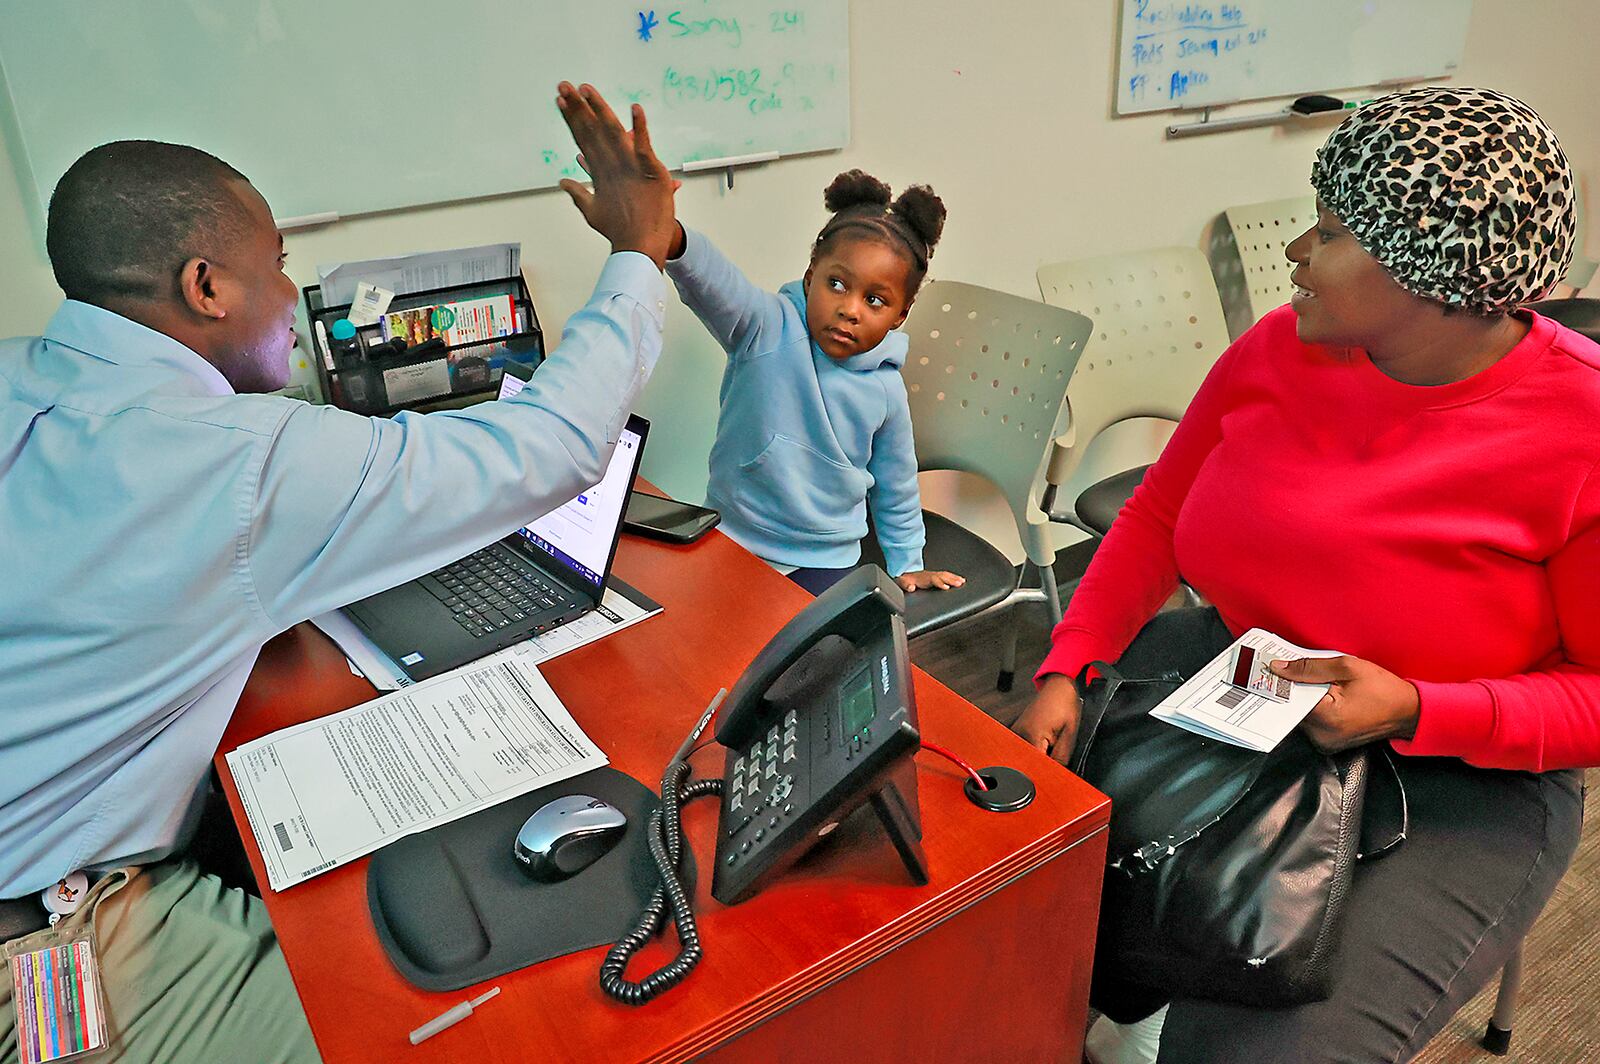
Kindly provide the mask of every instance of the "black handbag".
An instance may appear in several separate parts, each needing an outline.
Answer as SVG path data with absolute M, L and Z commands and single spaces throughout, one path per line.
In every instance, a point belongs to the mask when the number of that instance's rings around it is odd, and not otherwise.
M 1074 771 L 1113 799 L 1094 977 L 1094 1004 L 1115 1019 L 1137 1019 L 1170 997 L 1193 997 L 1259 1006 L 1282 1006 L 1327 997 L 1355 863 L 1390 851 L 1405 838 L 1405 790 L 1382 744 L 1332 756 L 1320 752 L 1296 729 L 1270 753 L 1256 752 L 1192 733 L 1148 715 L 1184 678 L 1172 673 L 1149 679 L 1132 679 L 1098 661 L 1094 681 L 1077 680 L 1083 708 L 1072 761 Z M 1383 813 L 1363 847 L 1363 807 L 1369 792 L 1369 769 L 1393 783 L 1380 803 Z

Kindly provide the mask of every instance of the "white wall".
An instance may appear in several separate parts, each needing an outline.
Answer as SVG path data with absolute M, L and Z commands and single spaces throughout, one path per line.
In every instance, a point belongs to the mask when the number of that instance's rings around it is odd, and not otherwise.
M 1198 244 L 1209 221 L 1225 206 L 1305 192 L 1310 161 L 1330 125 L 1259 129 L 1167 142 L 1162 134 L 1171 114 L 1111 118 L 1116 0 L 1026 0 L 984 5 L 935 0 L 912 3 L 854 0 L 852 8 L 853 145 L 844 151 L 740 170 L 732 193 L 713 175 L 693 176 L 679 195 L 680 217 L 709 234 L 761 284 L 775 286 L 802 272 L 809 242 L 824 219 L 820 190 L 837 171 L 858 165 L 896 185 L 927 181 L 945 198 L 951 217 L 932 272 L 1037 298 L 1034 270 L 1041 262 L 1163 244 Z M 526 270 L 543 323 L 553 332 L 584 302 L 605 250 L 561 193 L 548 191 L 357 219 L 289 236 L 290 272 L 301 285 L 315 280 L 315 263 L 506 240 L 522 240 Z M 1527 100 L 1553 124 L 1594 198 L 1600 188 L 1600 98 L 1593 80 L 1593 50 L 1600 37 L 1600 5 L 1591 0 L 1477 0 L 1458 82 L 1499 88 Z M 663 358 L 641 410 L 656 420 L 644 472 L 667 491 L 698 499 L 715 418 L 721 354 L 688 312 L 673 306 Z M 38 332 L 60 298 L 8 161 L 0 159 L 0 335 Z M 584 71 L 549 71 L 530 83 L 530 94 L 551 94 L 557 77 L 581 78 Z M 1590 207 L 1587 240 L 1590 256 L 1600 250 L 1600 207 Z M 1248 113 L 1281 103 L 1241 104 L 1223 113 Z M 307 143 L 282 146 L 316 165 Z

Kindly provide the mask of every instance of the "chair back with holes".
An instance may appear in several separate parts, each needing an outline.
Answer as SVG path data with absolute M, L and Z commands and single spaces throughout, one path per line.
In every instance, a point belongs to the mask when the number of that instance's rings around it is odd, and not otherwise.
M 1578 297 L 1563 299 L 1551 299 L 1530 303 L 1527 307 L 1595 341 L 1600 343 L 1600 299 Z
M 1088 346 L 1067 391 L 1068 423 L 1055 441 L 1046 477 L 1050 485 L 1062 485 L 1076 472 L 1092 439 L 1111 424 L 1143 416 L 1179 421 L 1208 371 L 1230 342 L 1217 292 L 1204 256 L 1196 247 L 1172 247 L 1045 265 L 1037 273 L 1045 302 L 1078 311 L 1094 322 Z
M 1031 562 L 1048 565 L 1054 556 L 1046 537 L 1029 533 L 1042 522 L 1029 513 L 1038 507 L 1030 498 L 1048 449 L 1067 386 L 1093 326 L 1086 316 L 1029 299 L 960 282 L 932 281 L 923 288 L 904 327 L 910 346 L 903 374 L 908 393 L 919 468 L 969 471 L 998 486 L 1011 508 Z
M 1257 321 L 1269 311 L 1288 302 L 1292 291 L 1289 279 L 1294 267 L 1284 255 L 1287 245 L 1316 222 L 1315 199 L 1311 194 L 1292 198 L 1227 208 L 1224 213 L 1232 233 L 1232 238 L 1247 287 L 1250 322 Z
M 1585 225 L 1585 203 L 1584 188 L 1581 183 L 1572 199 L 1576 241 L 1572 260 L 1563 282 L 1576 290 L 1584 290 L 1591 284 L 1599 266 L 1596 260 L 1587 256 L 1584 243 Z

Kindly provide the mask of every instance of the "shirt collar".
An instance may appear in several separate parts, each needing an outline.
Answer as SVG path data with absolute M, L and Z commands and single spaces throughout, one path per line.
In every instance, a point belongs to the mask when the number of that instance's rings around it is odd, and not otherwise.
M 1490 366 L 1464 379 L 1440 385 L 1413 385 L 1394 380 L 1373 364 L 1367 352 L 1356 349 L 1355 364 L 1377 394 L 1385 396 L 1400 405 L 1416 409 L 1440 409 L 1477 401 L 1508 387 L 1522 377 L 1538 359 L 1549 351 L 1555 339 L 1556 327 L 1550 319 L 1533 312 L 1529 331 L 1511 350 Z
M 156 367 L 186 376 L 206 395 L 219 396 L 234 394 L 234 389 L 216 367 L 178 340 L 114 312 L 83 302 L 69 299 L 64 301 L 42 333 L 44 339 L 114 365 Z

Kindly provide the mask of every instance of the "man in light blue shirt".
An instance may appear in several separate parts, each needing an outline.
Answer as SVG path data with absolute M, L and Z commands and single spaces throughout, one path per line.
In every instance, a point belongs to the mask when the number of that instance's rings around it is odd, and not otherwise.
M 630 135 L 591 89 L 561 85 L 558 101 L 594 179 L 594 190 L 566 187 L 587 219 L 614 247 L 589 303 L 569 320 L 561 341 L 520 396 L 459 411 L 378 419 L 262 394 L 286 384 L 297 293 L 267 204 L 242 175 L 195 148 L 125 141 L 91 150 L 63 176 L 52 199 L 47 240 L 53 269 L 68 298 L 40 336 L 0 343 L 0 900 L 28 898 L 78 869 L 105 874 L 88 895 L 125 942 L 143 920 L 136 965 L 103 943 L 110 1011 L 125 1059 L 316 1059 L 302 1017 L 251 1018 L 289 985 L 258 899 L 221 901 L 217 883 L 168 858 L 188 841 L 207 768 L 263 642 L 297 622 L 418 576 L 492 542 L 596 481 L 659 351 L 665 289 L 661 269 L 674 228 L 671 179 L 651 150 L 639 110 Z M 157 940 L 202 894 L 210 921 L 225 909 L 258 940 L 242 974 L 194 968 L 208 944 Z M 234 1006 L 201 1037 L 177 1038 L 154 1017 L 205 1012 L 193 998 L 228 993 Z M 11 1005 L 0 997 L 0 1060 L 15 1048 Z M 164 989 L 133 990 L 117 965 L 131 965 Z

